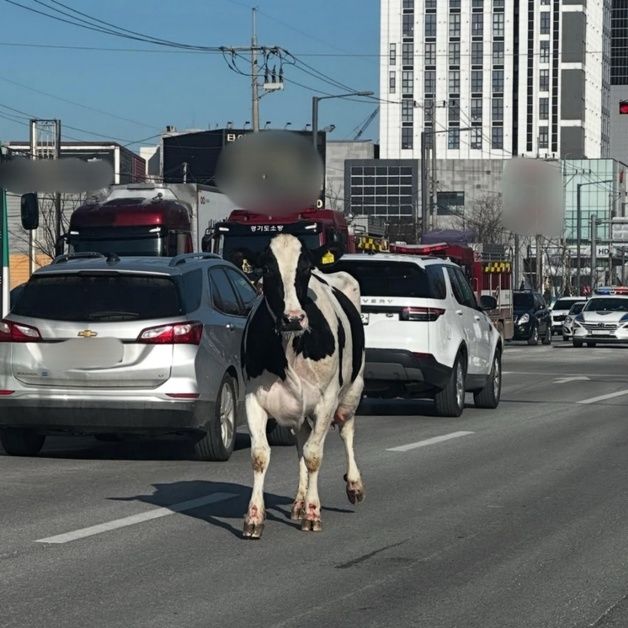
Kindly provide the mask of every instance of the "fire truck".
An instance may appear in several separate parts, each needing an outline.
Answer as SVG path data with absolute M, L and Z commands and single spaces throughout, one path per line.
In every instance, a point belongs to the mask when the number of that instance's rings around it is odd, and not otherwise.
M 244 272 L 250 275 L 255 269 L 257 258 L 273 237 L 281 233 L 285 233 L 297 236 L 305 246 L 317 256 L 320 265 L 332 264 L 344 253 L 355 252 L 355 241 L 349 231 L 348 224 L 343 213 L 328 209 L 306 209 L 278 216 L 272 216 L 240 209 L 232 211 L 227 220 L 217 223 L 212 229 L 208 229 L 202 243 L 202 250 L 216 253 L 240 267 Z
M 484 295 L 493 296 L 497 301 L 497 309 L 487 313 L 505 340 L 511 340 L 514 334 L 513 304 L 512 267 L 511 261 L 507 259 L 501 259 L 493 255 L 480 253 L 468 245 L 443 243 L 413 245 L 402 243 L 385 243 L 386 252 L 409 255 L 434 256 L 449 259 L 457 264 L 462 268 L 474 291 L 477 299 Z

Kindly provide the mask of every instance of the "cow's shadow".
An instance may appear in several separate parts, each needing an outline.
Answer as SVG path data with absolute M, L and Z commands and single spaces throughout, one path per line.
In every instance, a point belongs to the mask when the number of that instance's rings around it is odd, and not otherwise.
M 229 498 L 181 511 L 173 509 L 183 515 L 195 518 L 225 530 L 238 538 L 242 538 L 242 520 L 247 509 L 251 493 L 251 487 L 236 483 L 193 480 L 159 484 L 152 484 L 155 490 L 152 494 L 127 497 L 110 497 L 109 499 L 117 501 L 140 501 L 155 506 L 168 508 L 176 504 L 210 496 L 216 494 L 230 494 Z M 293 498 L 265 492 L 264 496 L 267 520 L 274 521 L 299 529 L 300 523 L 290 521 L 290 508 Z M 354 511 L 340 508 L 321 508 L 324 510 L 349 513 Z M 238 521 L 235 525 L 231 521 Z

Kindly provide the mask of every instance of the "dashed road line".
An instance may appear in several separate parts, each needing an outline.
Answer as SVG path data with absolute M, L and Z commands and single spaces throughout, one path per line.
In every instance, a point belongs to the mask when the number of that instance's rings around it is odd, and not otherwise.
M 96 525 L 49 537 L 36 540 L 35 542 L 53 544 L 63 544 L 117 529 L 134 525 L 180 512 L 189 510 L 231 499 L 238 495 L 231 493 L 214 493 L 203 497 L 173 504 L 167 507 L 163 507 Z
M 621 391 L 616 391 L 616 392 L 603 395 L 583 400 L 576 402 L 579 404 L 583 404 L 585 405 L 597 403 L 597 402 L 615 398 L 618 397 L 628 395 L 628 390 L 623 390 Z
M 406 452 L 418 448 L 428 446 L 461 437 L 474 434 L 476 432 L 468 431 L 459 431 L 447 434 L 430 438 L 416 442 L 403 445 L 396 447 L 386 449 L 386 451 L 397 452 Z

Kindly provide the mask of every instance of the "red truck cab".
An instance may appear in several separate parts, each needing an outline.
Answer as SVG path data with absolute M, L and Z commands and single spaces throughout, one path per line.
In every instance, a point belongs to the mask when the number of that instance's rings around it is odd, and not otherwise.
M 87 203 L 76 209 L 71 216 L 67 239 L 70 252 L 96 251 L 104 254 L 113 253 L 120 255 L 170 256 L 193 251 L 190 215 L 187 208 L 179 202 L 160 198 L 150 199 L 129 197 L 112 199 L 108 201 Z
M 307 248 L 318 256 L 321 264 L 331 264 L 344 253 L 356 251 L 353 238 L 349 233 L 348 225 L 343 213 L 327 209 L 305 209 L 285 215 L 274 216 L 243 210 L 234 210 L 226 221 L 217 224 L 212 232 L 205 237 L 203 248 L 207 251 L 211 250 L 237 265 L 249 274 L 255 266 L 257 257 L 267 246 L 272 238 L 282 232 L 297 236 Z

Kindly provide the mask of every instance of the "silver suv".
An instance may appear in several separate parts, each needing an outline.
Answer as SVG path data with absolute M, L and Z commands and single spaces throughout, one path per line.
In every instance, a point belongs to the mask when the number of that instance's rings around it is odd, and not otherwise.
M 58 257 L 51 265 L 37 271 L 19 293 L 8 317 L 0 322 L 0 440 L 7 454 L 34 455 L 42 448 L 46 434 L 63 433 L 90 434 L 103 437 L 128 433 L 147 435 L 179 434 L 192 438 L 197 457 L 208 460 L 227 460 L 233 451 L 236 429 L 243 415 L 243 379 L 240 366 L 241 341 L 247 315 L 258 297 L 247 278 L 233 265 L 212 254 L 188 254 L 170 258 L 121 258 L 90 253 Z

